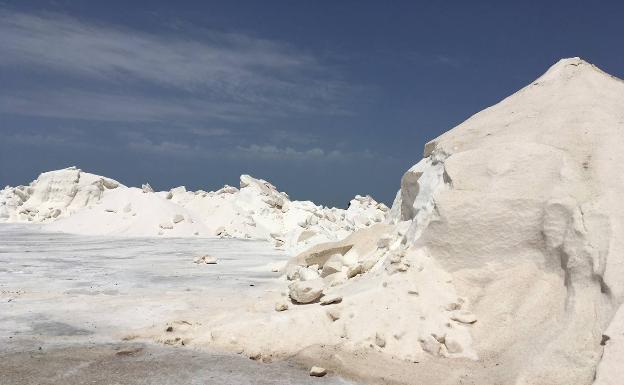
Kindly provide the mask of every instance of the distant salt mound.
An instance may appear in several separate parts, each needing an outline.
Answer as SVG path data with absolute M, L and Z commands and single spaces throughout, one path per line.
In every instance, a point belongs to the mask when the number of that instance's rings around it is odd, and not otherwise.
M 292 259 L 286 269 L 290 297 L 295 306 L 259 318 L 245 317 L 209 326 L 214 344 L 226 347 L 233 341 L 242 341 L 246 352 L 264 355 L 289 355 L 320 344 L 349 352 L 376 351 L 384 356 L 418 362 L 409 371 L 422 384 L 450 384 L 459 382 L 551 385 L 590 384 L 610 385 L 622 382 L 624 353 L 624 309 L 624 211 L 624 83 L 579 58 L 563 59 L 530 85 L 492 107 L 486 109 L 426 145 L 423 160 L 404 174 L 399 192 L 385 222 L 353 233 L 342 241 L 317 245 Z M 348 355 L 340 354 L 340 362 L 350 371 Z M 265 333 L 254 334 L 260 326 Z
M 270 240 L 277 247 L 285 248 L 291 251 L 306 248 L 317 243 L 344 238 L 352 232 L 383 221 L 388 208 L 370 197 L 355 196 L 346 210 L 319 206 L 309 201 L 291 201 L 286 193 L 280 192 L 269 182 L 242 174 L 240 181 L 240 190 L 228 185 L 215 192 L 189 192 L 182 188 L 175 189 L 170 192 L 172 201 L 202 217 L 211 234 L 241 238 L 256 238 Z
M 115 180 L 80 171 L 74 167 L 66 169 L 42 173 L 38 178 L 27 186 L 7 187 L 0 191 L 0 221 L 11 222 L 47 222 L 68 216 L 90 205 L 97 204 L 107 190 L 125 187 Z
M 278 247 L 295 252 L 321 242 L 344 238 L 354 231 L 383 221 L 389 208 L 369 197 L 356 196 L 346 210 L 319 206 L 309 201 L 291 201 L 286 193 L 280 192 L 269 182 L 246 175 L 240 176 L 240 188 L 225 186 L 216 192 L 188 191 L 182 186 L 165 192 L 154 192 L 149 184 L 143 185 L 141 189 L 125 187 L 114 180 L 83 172 L 75 167 L 42 174 L 28 186 L 8 187 L 0 192 L 0 221 L 13 222 L 53 222 L 45 228 L 49 230 L 91 235 L 166 236 L 213 236 L 268 240 Z

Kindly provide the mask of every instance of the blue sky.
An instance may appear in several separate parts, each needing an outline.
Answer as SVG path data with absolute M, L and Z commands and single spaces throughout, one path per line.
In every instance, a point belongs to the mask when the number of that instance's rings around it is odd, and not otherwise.
M 215 189 L 226 183 L 236 185 L 241 172 L 267 179 L 296 199 L 310 199 L 323 204 L 344 206 L 354 194 L 369 194 L 390 204 L 405 170 L 420 159 L 424 143 L 527 84 L 562 57 L 580 56 L 619 77 L 624 77 L 624 2 L 524 1 L 520 2 L 352 1 L 0 1 L 0 185 L 24 184 L 44 171 L 73 165 L 135 186 L 146 181 L 161 190 L 183 184 L 192 189 Z

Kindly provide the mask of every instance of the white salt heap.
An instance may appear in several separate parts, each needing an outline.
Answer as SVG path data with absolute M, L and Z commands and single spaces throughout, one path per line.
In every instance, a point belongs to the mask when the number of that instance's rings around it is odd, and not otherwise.
M 241 176 L 239 189 L 227 185 L 216 192 L 188 191 L 183 187 L 178 187 L 166 192 L 154 192 L 149 184 L 144 184 L 141 189 L 124 186 L 113 180 L 87 173 L 75 168 L 42 173 L 30 186 L 8 187 L 0 192 L 0 221 L 11 222 L 52 222 L 46 229 L 80 234 L 101 235 L 162 236 L 215 236 L 260 239 L 269 240 L 277 247 L 293 250 L 299 250 L 321 242 L 343 238 L 355 230 L 383 221 L 388 210 L 386 206 L 369 197 L 355 196 L 347 210 L 318 206 L 308 201 L 291 201 L 286 193 L 280 192 L 268 182 L 245 175 Z
M 98 203 L 106 191 L 125 187 L 114 180 L 83 172 L 75 167 L 43 173 L 37 179 L 28 186 L 8 187 L 0 191 L 0 222 L 47 222 L 68 216 L 88 206 Z
M 266 295 L 256 309 L 215 321 L 206 316 L 194 342 L 240 351 L 252 357 L 303 355 L 315 364 L 386 382 L 439 384 L 474 383 L 491 384 L 593 384 L 622 384 L 624 352 L 624 311 L 617 312 L 624 299 L 624 205 L 621 198 L 624 191 L 624 83 L 577 58 L 562 60 L 529 86 L 473 117 L 426 145 L 424 159 L 406 173 L 386 222 L 357 231 L 342 241 L 319 244 L 293 258 L 285 269 L 284 297 Z
M 388 208 L 370 197 L 355 196 L 346 210 L 318 206 L 309 201 L 291 201 L 286 193 L 280 192 L 271 184 L 263 180 L 253 178 L 243 174 L 240 179 L 240 190 L 228 185 L 215 192 L 189 192 L 181 188 L 172 190 L 171 201 L 203 217 L 203 224 L 207 226 L 209 234 L 242 238 L 270 239 L 278 248 L 282 246 L 289 250 L 299 250 L 324 241 L 342 239 L 354 231 L 383 221 Z

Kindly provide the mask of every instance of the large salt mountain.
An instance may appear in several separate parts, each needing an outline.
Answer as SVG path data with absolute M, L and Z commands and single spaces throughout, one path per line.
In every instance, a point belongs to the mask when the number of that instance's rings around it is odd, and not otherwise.
M 548 385 L 593 384 L 621 384 L 624 377 L 624 309 L 613 319 L 624 299 L 624 83 L 579 58 L 563 59 L 528 86 L 490 108 L 485 109 L 426 145 L 423 159 L 402 177 L 401 188 L 385 223 L 355 232 L 343 241 L 319 245 L 293 258 L 287 269 L 290 299 L 298 305 L 283 313 L 210 326 L 215 344 L 225 346 L 233 340 L 244 341 L 250 355 L 288 355 L 303 351 L 325 365 L 391 382 L 434 384 L 533 384 Z M 269 331 L 265 336 L 252 335 L 254 323 Z M 329 307 L 318 305 L 339 301 L 343 302 Z
M 488 361 L 493 357 L 505 364 L 496 375 L 504 383 L 529 384 L 591 384 L 602 355 L 606 329 L 624 298 L 624 205 L 621 199 L 624 189 L 624 82 L 607 74 L 579 58 L 561 60 L 532 84 L 496 105 L 481 112 L 427 145 L 424 156 L 442 163 L 445 188 L 434 188 L 434 210 L 421 236 L 406 239 L 413 249 L 421 249 L 453 276 L 457 292 L 467 297 L 479 321 L 472 329 L 473 347 L 482 360 Z M 418 199 L 428 184 L 410 183 L 415 177 L 408 173 L 403 179 L 402 188 L 396 204 L 401 207 L 399 220 L 418 218 Z
M 312 202 L 291 200 L 287 194 L 279 191 L 269 182 L 246 175 L 240 176 L 240 189 L 227 185 L 215 192 L 197 191 L 188 191 L 182 186 L 163 192 L 154 192 L 148 183 L 141 188 L 127 187 L 114 180 L 85 172 L 73 167 L 44 173 L 27 186 L 7 187 L 0 191 L 0 222 L 21 222 L 44 223 L 47 230 L 92 235 L 170 236 L 212 236 L 262 239 L 270 241 L 277 247 L 292 251 L 308 247 L 316 243 L 344 238 L 355 230 L 383 221 L 388 208 L 370 197 L 356 196 L 347 209 L 328 208 L 316 205 Z

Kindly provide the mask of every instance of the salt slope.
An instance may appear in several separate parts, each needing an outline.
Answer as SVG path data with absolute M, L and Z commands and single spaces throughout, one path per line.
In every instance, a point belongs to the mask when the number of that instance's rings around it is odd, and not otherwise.
M 154 192 L 149 185 L 144 185 L 142 189 L 126 187 L 113 180 L 84 172 L 75 168 L 46 172 L 26 187 L 6 188 L 0 192 L 0 220 L 10 222 L 54 222 L 46 227 L 51 230 L 94 235 L 171 236 L 215 236 L 260 239 L 270 240 L 276 247 L 292 250 L 298 250 L 320 242 L 344 238 L 353 231 L 382 221 L 389 208 L 369 197 L 356 196 L 346 210 L 319 206 L 309 201 L 291 201 L 286 193 L 280 192 L 269 182 L 246 175 L 241 176 L 239 189 L 227 185 L 215 192 L 188 191 L 182 186 L 167 192 Z
M 142 189 L 134 188 L 120 188 L 106 193 L 97 204 L 88 206 L 68 217 L 59 220 L 47 225 L 47 229 L 75 234 L 96 235 L 151 236 L 170 236 L 183 237 L 204 235 L 211 235 L 202 222 L 202 218 L 165 198 L 152 193 L 145 193 Z
M 348 371 L 357 366 L 369 375 L 433 384 L 454 384 L 470 378 L 480 383 L 529 384 L 591 384 L 606 343 L 607 351 L 597 377 L 597 384 L 611 384 L 624 376 L 617 362 L 622 356 L 622 310 L 605 333 L 624 298 L 624 240 L 622 228 L 624 205 L 619 197 L 624 193 L 624 83 L 579 58 L 562 59 L 533 83 L 494 106 L 483 111 L 426 145 L 423 160 L 406 172 L 386 224 L 358 231 L 343 241 L 319 245 L 293 258 L 287 269 L 290 309 L 211 325 L 210 343 L 222 346 L 243 345 L 250 354 L 291 354 L 316 345 L 333 346 L 334 351 L 356 353 L 333 363 Z M 404 367 L 413 377 L 383 372 L 383 365 L 375 365 L 379 373 L 370 372 L 357 358 L 375 351 L 383 356 L 421 363 Z M 322 306 L 339 297 L 341 303 Z M 605 342 L 604 333 L 617 337 Z
M 624 82 L 577 58 L 562 60 L 532 84 L 493 107 L 482 112 L 427 145 L 425 156 L 445 153 L 444 168 L 452 187 L 436 195 L 437 219 L 429 225 L 421 238 L 414 241 L 415 247 L 423 248 L 455 278 L 456 288 L 470 299 L 480 322 L 473 332 L 476 350 L 485 354 L 499 354 L 519 384 L 591 384 L 602 353 L 602 335 L 624 298 L 624 239 L 623 234 L 624 205 L 619 197 L 624 191 L 624 180 L 621 169 L 624 159 Z

